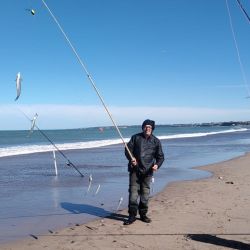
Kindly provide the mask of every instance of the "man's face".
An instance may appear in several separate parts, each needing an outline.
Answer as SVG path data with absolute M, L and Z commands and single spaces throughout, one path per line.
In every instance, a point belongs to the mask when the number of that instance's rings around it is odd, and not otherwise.
M 150 136 L 152 133 L 152 126 L 148 125 L 146 125 L 145 127 L 144 125 L 143 131 L 145 135 L 146 136 Z

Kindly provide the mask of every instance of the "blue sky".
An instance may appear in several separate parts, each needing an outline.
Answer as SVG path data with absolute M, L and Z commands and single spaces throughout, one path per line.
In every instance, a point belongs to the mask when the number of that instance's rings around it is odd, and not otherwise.
M 107 105 L 118 125 L 141 124 L 142 120 L 150 118 L 161 124 L 240 120 L 250 120 L 250 99 L 245 98 L 248 94 L 246 85 L 243 79 L 232 34 L 225 0 L 81 0 L 47 0 L 46 2 L 60 23 L 86 65 Z M 29 123 L 18 109 L 22 110 L 31 117 L 37 112 L 39 116 L 38 123 L 40 128 L 71 128 L 112 125 L 110 120 L 75 56 L 53 20 L 40 0 L 10 0 L 1 2 L 0 28 L 1 32 L 0 52 L 1 58 L 0 91 L 0 129 L 29 129 Z M 250 79 L 250 26 L 235 0 L 228 0 L 231 15 L 237 43 L 247 80 Z M 17 72 L 21 72 L 23 80 L 21 96 L 15 103 L 16 91 L 15 80 Z M 250 14 L 250 1 L 241 0 L 244 7 Z M 32 15 L 25 9 L 35 9 L 36 15 Z

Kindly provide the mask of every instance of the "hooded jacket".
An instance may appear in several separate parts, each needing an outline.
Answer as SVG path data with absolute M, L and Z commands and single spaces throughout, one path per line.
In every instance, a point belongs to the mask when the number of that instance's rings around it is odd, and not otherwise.
M 159 169 L 162 164 L 164 160 L 164 152 L 163 154 L 161 143 L 159 139 L 152 134 L 151 134 L 149 138 L 144 137 L 144 132 L 133 135 L 127 145 L 129 149 L 133 155 L 136 159 L 138 164 L 135 167 L 131 165 L 131 160 L 129 155 L 126 149 L 125 150 L 125 154 L 128 160 L 129 160 L 128 167 L 128 171 L 130 172 L 136 170 L 140 173 L 148 175 L 153 175 L 152 166 L 157 163 Z

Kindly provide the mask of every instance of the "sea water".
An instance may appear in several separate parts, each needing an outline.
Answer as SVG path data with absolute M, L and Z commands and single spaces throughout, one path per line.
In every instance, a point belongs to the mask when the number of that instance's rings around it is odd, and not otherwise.
M 122 197 L 123 201 L 119 208 L 127 207 L 128 185 L 127 160 L 124 155 L 124 148 L 118 135 L 113 127 L 104 127 L 102 128 L 90 128 L 66 130 L 50 130 L 42 131 L 46 136 L 37 130 L 31 134 L 27 131 L 0 131 L 0 243 L 6 242 L 33 235 L 46 234 L 64 227 L 87 222 L 94 219 L 101 218 L 117 211 L 119 202 Z M 155 181 L 152 185 L 151 196 L 160 191 L 170 182 L 180 180 L 189 180 L 209 177 L 212 173 L 192 168 L 199 166 L 227 160 L 244 154 L 249 151 L 250 141 L 250 131 L 248 126 L 226 126 L 160 125 L 155 129 L 154 134 L 161 140 L 166 159 L 160 170 L 155 175 Z M 141 126 L 124 126 L 120 128 L 126 142 L 133 134 L 141 131 Z M 58 174 L 56 177 L 53 155 L 55 149 L 58 170 Z M 83 177 L 71 166 L 66 165 L 70 161 L 85 176 Z M 90 183 L 90 174 L 93 178 Z

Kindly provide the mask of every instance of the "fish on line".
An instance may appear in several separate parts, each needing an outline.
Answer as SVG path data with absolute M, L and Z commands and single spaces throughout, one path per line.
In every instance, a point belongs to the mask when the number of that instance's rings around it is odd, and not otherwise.
M 15 99 L 15 101 L 18 99 L 21 93 L 21 83 L 22 81 L 21 74 L 22 73 L 18 72 L 16 78 L 15 82 L 16 80 L 16 89 L 17 95 Z
M 35 11 L 34 9 L 27 9 L 25 10 L 31 13 L 29 14 L 32 14 L 34 16 L 36 12 Z

